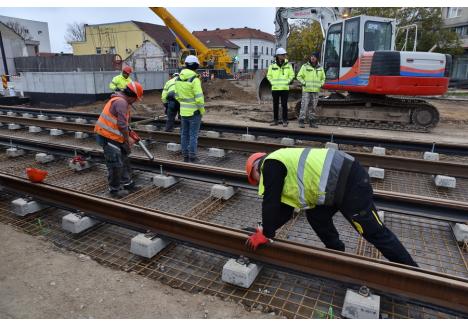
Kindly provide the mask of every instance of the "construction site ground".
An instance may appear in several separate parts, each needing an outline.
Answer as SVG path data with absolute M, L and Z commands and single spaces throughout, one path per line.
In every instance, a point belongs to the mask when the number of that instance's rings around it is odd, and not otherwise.
M 200 294 L 195 294 L 172 288 L 159 282 L 132 273 L 128 273 L 103 266 L 85 256 L 59 248 L 42 238 L 21 233 L 6 225 L 0 223 L 0 241 L 3 245 L 0 256 L 0 318 L 280 318 L 276 315 L 253 310 L 249 312 L 240 304 L 223 300 L 217 297 Z M 215 81 L 204 84 L 207 113 L 202 120 L 209 122 L 220 122 L 246 126 L 250 125 L 265 126 L 272 118 L 271 103 L 257 103 L 253 81 Z M 461 102 L 440 100 L 429 100 L 440 110 L 441 120 L 438 126 L 430 133 L 394 132 L 386 130 L 346 128 L 327 126 L 320 126 L 319 130 L 342 134 L 354 134 L 398 139 L 429 140 L 435 142 L 439 141 L 468 144 L 468 102 Z M 152 117 L 164 115 L 159 91 L 145 95 L 142 103 L 137 104 L 136 115 Z M 101 113 L 104 102 L 97 102 L 90 105 L 68 108 L 74 111 Z M 288 128 L 298 128 L 297 120 L 290 123 Z

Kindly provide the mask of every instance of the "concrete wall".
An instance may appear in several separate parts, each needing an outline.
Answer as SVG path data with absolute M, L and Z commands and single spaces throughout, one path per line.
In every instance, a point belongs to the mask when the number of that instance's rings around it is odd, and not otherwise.
M 0 21 L 5 23 L 10 21 L 17 22 L 28 30 L 30 36 L 32 40 L 38 41 L 40 42 L 39 47 L 39 52 L 51 52 L 51 48 L 49 35 L 48 24 L 47 22 L 43 22 L 24 19 L 4 16 L 0 16 Z
M 4 25 L 0 23 L 0 29 L 1 35 L 3 42 L 7 64 L 8 72 L 12 75 L 16 73 L 14 62 L 15 57 L 27 56 L 27 49 L 24 40 L 10 29 Z M 3 59 L 0 51 L 0 74 L 5 74 L 3 63 Z

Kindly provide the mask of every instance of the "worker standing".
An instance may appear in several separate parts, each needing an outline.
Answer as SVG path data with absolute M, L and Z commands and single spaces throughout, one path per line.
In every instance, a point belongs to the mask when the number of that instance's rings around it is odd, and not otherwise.
M 108 172 L 109 194 L 114 197 L 122 197 L 129 193 L 126 191 L 131 189 L 136 185 L 132 179 L 132 173 L 129 160 L 129 155 L 134 141 L 129 135 L 129 126 L 131 111 L 131 105 L 135 102 L 141 100 L 143 93 L 143 88 L 139 82 L 131 82 L 123 91 L 112 94 L 110 99 L 105 105 L 95 125 L 94 131 L 95 131 L 98 144 L 103 147 L 105 162 Z
M 167 119 L 164 131 L 169 132 L 173 131 L 175 118 L 180 109 L 179 103 L 175 97 L 175 84 L 176 80 L 180 73 L 174 73 L 171 79 L 167 81 L 163 89 L 161 99 L 165 107 L 165 112 L 167 115 Z
M 114 77 L 109 85 L 109 87 L 113 92 L 118 91 L 123 91 L 126 87 L 132 80 L 130 77 L 130 75 L 133 71 L 131 67 L 127 66 L 122 69 L 122 73 Z
M 275 62 L 268 67 L 267 78 L 271 85 L 273 101 L 273 109 L 274 119 L 270 126 L 278 125 L 279 105 L 281 99 L 282 115 L 282 119 L 283 127 L 287 127 L 288 123 L 288 109 L 287 105 L 289 93 L 289 86 L 293 81 L 295 76 L 293 67 L 286 58 L 287 53 L 285 49 L 281 48 L 276 49 Z
M 345 245 L 340 239 L 332 218 L 338 210 L 365 239 L 372 244 L 390 261 L 413 266 L 418 266 L 398 239 L 384 224 L 379 217 L 372 199 L 373 192 L 368 173 L 357 160 L 344 152 L 332 149 L 294 148 L 282 148 L 268 155 L 264 153 L 256 153 L 250 156 L 245 164 L 249 183 L 259 186 L 258 194 L 263 196 L 262 211 L 262 221 L 263 227 L 258 227 L 256 232 L 247 239 L 247 243 L 254 251 L 259 245 L 268 243 L 268 238 L 273 238 L 277 229 L 286 223 L 293 215 L 294 209 L 304 209 L 308 222 L 327 248 L 341 251 L 345 251 Z
M 185 60 L 185 68 L 181 71 L 175 82 L 175 95 L 176 99 L 180 104 L 181 128 L 181 145 L 184 162 L 189 162 L 196 163 L 200 161 L 197 155 L 197 151 L 198 135 L 203 114 L 205 113 L 204 102 L 204 97 L 199 76 L 196 72 L 199 66 L 199 62 L 197 57 L 193 55 L 188 55 Z
M 304 122 L 307 116 L 309 120 L 309 126 L 313 128 L 317 128 L 316 121 L 317 106 L 320 90 L 325 82 L 325 74 L 323 68 L 318 62 L 319 54 L 314 52 L 310 57 L 308 62 L 303 65 L 297 75 L 297 80 L 301 82 L 302 86 L 302 95 L 301 108 L 299 116 L 299 127 L 304 129 Z M 312 99 L 312 107 L 308 106 Z

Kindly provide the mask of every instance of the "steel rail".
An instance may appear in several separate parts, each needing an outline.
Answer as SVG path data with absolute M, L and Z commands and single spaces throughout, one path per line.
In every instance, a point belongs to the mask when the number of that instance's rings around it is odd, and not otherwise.
M 363 165 L 377 167 L 394 170 L 423 173 L 447 175 L 455 177 L 459 177 L 468 178 L 468 164 L 454 162 L 436 161 L 430 161 L 419 159 L 394 156 L 384 156 L 352 151 L 346 152 L 358 159 Z M 203 147 L 220 147 L 227 150 L 232 150 L 244 152 L 269 152 L 286 147 L 280 144 L 252 141 L 245 141 L 223 138 L 199 137 L 199 145 Z M 80 131 L 92 134 L 94 126 L 89 124 L 79 124 L 71 122 L 62 122 L 18 117 L 4 116 L 0 116 L 0 122 L 5 123 L 16 123 L 22 125 L 33 125 L 44 128 L 56 128 L 71 131 Z M 180 136 L 174 133 L 158 131 L 147 131 L 138 127 L 134 129 L 144 138 L 167 142 L 180 142 Z
M 134 205 L 45 184 L 35 184 L 18 177 L 0 172 L 0 185 L 14 192 L 25 194 L 44 202 L 74 211 L 78 210 L 109 222 L 141 230 L 150 230 L 164 236 L 233 255 L 243 255 L 261 262 L 301 272 L 359 285 L 364 284 L 372 288 L 427 303 L 463 312 L 468 314 L 468 283 L 467 279 L 392 263 L 383 262 L 350 254 L 298 244 L 282 240 L 277 240 L 255 252 L 247 252 L 244 244 L 247 238 L 246 232 L 172 214 L 167 214 Z
M 435 151 L 442 154 L 468 156 L 468 144 L 442 143 L 418 140 L 414 140 L 392 139 L 384 137 L 353 135 L 346 135 L 318 130 L 301 130 L 287 129 L 287 130 L 269 127 L 228 124 L 208 122 L 203 122 L 200 129 L 238 134 L 247 132 L 247 127 L 249 133 L 256 136 L 262 136 L 276 138 L 286 137 L 285 136 L 299 140 L 304 140 L 322 142 L 327 142 L 332 140 L 340 144 L 344 144 L 362 146 L 374 145 L 397 149 L 423 151 L 431 151 L 435 143 Z M 67 116 L 86 117 L 90 119 L 97 119 L 100 114 L 74 111 L 68 110 L 64 111 L 14 106 L 0 106 L 0 111 L 6 111 L 40 113 Z M 164 119 L 156 119 L 151 123 L 161 126 L 166 123 Z M 148 120 L 148 117 L 132 116 L 132 120 L 137 122 L 144 120 Z M 178 125 L 177 120 L 174 124 Z
M 390 211 L 403 213 L 440 220 L 464 223 L 468 221 L 468 203 L 454 201 L 450 200 L 398 193 L 374 190 L 374 201 L 379 208 Z M 160 174 L 161 168 L 164 173 L 188 179 L 213 183 L 222 183 L 247 189 L 257 189 L 247 182 L 245 172 L 237 170 L 181 162 L 156 158 L 152 162 L 141 156 L 131 155 L 132 166 L 139 170 Z M 12 136 L 7 137 L 0 135 L 0 145 L 17 147 L 33 151 L 41 151 L 60 156 L 70 157 L 79 154 L 88 157 L 97 162 L 104 162 L 102 150 L 85 148 L 73 145 L 55 144 Z

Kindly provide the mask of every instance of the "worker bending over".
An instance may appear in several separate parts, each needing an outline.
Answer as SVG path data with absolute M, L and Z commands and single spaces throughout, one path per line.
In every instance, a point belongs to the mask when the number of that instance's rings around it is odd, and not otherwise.
M 175 98 L 175 84 L 176 80 L 180 73 L 174 73 L 171 79 L 167 81 L 163 89 L 161 99 L 164 105 L 167 118 L 165 127 L 164 131 L 169 132 L 173 131 L 175 118 L 180 109 L 180 104 Z
M 287 105 L 289 93 L 289 86 L 293 81 L 295 77 L 294 69 L 293 68 L 286 58 L 287 52 L 282 48 L 276 49 L 275 62 L 268 67 L 267 78 L 271 85 L 273 102 L 273 109 L 274 119 L 270 126 L 278 125 L 279 105 L 281 99 L 282 115 L 282 119 L 283 127 L 287 127 L 288 123 L 288 109 Z
M 119 91 L 123 91 L 126 87 L 132 80 L 130 77 L 130 75 L 133 71 L 131 67 L 127 66 L 122 69 L 122 73 L 114 77 L 109 85 L 109 88 L 114 92 Z
M 367 241 L 371 243 L 390 261 L 413 266 L 418 266 L 394 234 L 384 224 L 380 219 L 373 202 L 373 192 L 368 173 L 354 158 L 344 152 L 332 149 L 292 148 L 282 148 L 268 155 L 264 153 L 256 153 L 247 158 L 246 169 L 249 183 L 259 186 L 258 194 L 263 196 L 262 211 L 263 230 L 260 226 L 255 233 L 248 238 L 247 243 L 254 250 L 260 245 L 268 242 L 268 238 L 273 238 L 277 229 L 291 219 L 295 208 L 304 209 L 308 222 L 327 248 L 341 251 L 345 251 L 345 244 L 339 239 L 339 235 L 333 223 L 332 217 L 339 210 L 348 221 Z
M 112 94 L 110 99 L 106 104 L 95 125 L 94 131 L 97 135 L 96 137 L 98 144 L 103 147 L 105 161 L 108 173 L 109 194 L 114 197 L 123 197 L 129 193 L 125 190 L 130 190 L 136 185 L 132 179 L 132 173 L 129 160 L 129 155 L 134 141 L 129 135 L 130 130 L 129 127 L 131 111 L 131 104 L 142 99 L 143 93 L 143 88 L 139 82 L 131 82 L 123 91 Z
M 181 145 L 184 162 L 189 162 L 196 163 L 200 161 L 197 155 L 197 149 L 198 137 L 202 116 L 205 112 L 204 103 L 204 97 L 199 76 L 196 72 L 199 66 L 199 62 L 197 57 L 193 55 L 188 55 L 185 60 L 185 68 L 181 71 L 175 82 L 175 95 L 176 99 L 180 104 L 181 128 Z
M 310 57 L 308 62 L 303 65 L 297 75 L 297 79 L 302 85 L 302 95 L 301 108 L 299 116 L 299 127 L 304 129 L 304 121 L 308 116 L 309 122 L 309 126 L 313 128 L 317 128 L 316 121 L 317 106 L 320 90 L 325 82 L 325 74 L 322 66 L 318 62 L 319 54 L 314 52 Z M 308 105 L 312 99 L 311 107 Z

